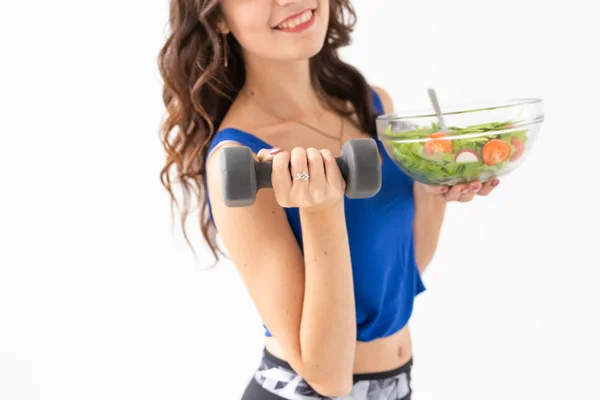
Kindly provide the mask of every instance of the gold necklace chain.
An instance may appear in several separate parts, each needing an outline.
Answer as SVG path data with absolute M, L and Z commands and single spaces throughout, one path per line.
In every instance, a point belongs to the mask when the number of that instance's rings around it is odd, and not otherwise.
M 343 145 L 344 121 L 344 117 L 342 114 L 340 117 L 341 123 L 339 137 L 336 137 L 329 134 L 308 124 L 298 120 L 293 121 L 315 131 L 320 134 L 329 138 L 337 141 L 340 149 L 341 149 Z M 258 102 L 254 100 L 253 96 L 248 93 L 244 90 L 242 90 L 245 96 L 249 98 L 252 103 L 256 105 L 260 109 L 264 112 L 283 122 L 289 122 L 289 121 L 263 108 Z

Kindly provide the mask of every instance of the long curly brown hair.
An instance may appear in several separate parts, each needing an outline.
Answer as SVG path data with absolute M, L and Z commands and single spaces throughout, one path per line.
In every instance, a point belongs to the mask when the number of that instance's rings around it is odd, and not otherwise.
M 193 192 L 200 208 L 200 225 L 202 233 L 217 262 L 222 251 L 217 247 L 215 230 L 210 220 L 206 195 L 206 159 L 211 140 L 245 82 L 245 69 L 240 45 L 232 34 L 225 36 L 229 49 L 227 55 L 228 67 L 224 67 L 224 42 L 217 26 L 220 15 L 220 0 L 170 0 L 170 33 L 158 57 L 159 70 L 164 81 L 163 100 L 166 107 L 166 116 L 160 131 L 160 138 L 166 153 L 166 162 L 160 173 L 161 182 L 171 196 L 171 210 L 175 204 L 181 213 L 181 224 L 186 242 L 192 247 L 185 229 L 186 220 L 191 211 L 190 196 Z M 322 50 L 310 60 L 311 80 L 320 97 L 327 99 L 330 107 L 341 113 L 346 113 L 335 99 L 351 102 L 360 130 L 371 134 L 375 133 L 375 115 L 372 105 L 372 93 L 365 79 L 359 71 L 339 58 L 337 50 L 351 43 L 350 35 L 356 23 L 356 14 L 349 0 L 330 0 L 330 18 L 325 42 Z M 183 208 L 179 204 L 174 193 L 173 183 L 181 183 L 183 198 Z

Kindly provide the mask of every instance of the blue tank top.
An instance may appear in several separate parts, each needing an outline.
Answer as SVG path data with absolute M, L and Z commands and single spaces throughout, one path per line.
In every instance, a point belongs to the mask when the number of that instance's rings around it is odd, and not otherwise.
M 365 342 L 392 335 L 406 325 L 412 313 L 414 298 L 425 289 L 415 262 L 413 234 L 414 210 L 413 181 L 397 167 L 384 150 L 381 141 L 375 139 L 382 153 L 382 185 L 380 190 L 374 197 L 366 199 L 353 199 L 345 198 L 345 213 L 352 263 L 357 323 L 357 340 Z M 274 148 L 270 144 L 247 132 L 232 128 L 226 128 L 215 134 L 210 145 L 209 152 L 221 141 L 234 141 L 250 148 L 255 153 L 264 148 Z M 285 212 L 291 228 L 301 249 L 302 247 L 302 235 L 298 208 L 286 208 Z M 383 106 L 377 94 L 373 89 L 374 105 L 375 111 L 379 114 L 383 114 Z M 270 336 L 269 329 L 265 326 L 265 335 Z

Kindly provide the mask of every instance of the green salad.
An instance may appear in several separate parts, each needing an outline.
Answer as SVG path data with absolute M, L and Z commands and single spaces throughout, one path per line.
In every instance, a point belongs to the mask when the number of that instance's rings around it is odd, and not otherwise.
M 520 159 L 524 152 L 527 141 L 527 129 L 520 130 L 515 129 L 516 123 L 512 121 L 505 121 L 470 126 L 463 128 L 451 127 L 445 132 L 441 131 L 439 124 L 434 124 L 429 128 L 422 128 L 407 132 L 393 132 L 389 124 L 386 130 L 386 145 L 390 151 L 392 157 L 404 171 L 415 179 L 430 184 L 443 184 L 449 181 L 470 181 L 479 179 L 483 176 L 495 176 L 514 162 Z

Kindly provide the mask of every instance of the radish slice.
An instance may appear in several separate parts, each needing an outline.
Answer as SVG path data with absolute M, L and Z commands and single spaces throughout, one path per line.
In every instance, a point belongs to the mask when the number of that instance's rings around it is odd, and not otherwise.
M 466 149 L 464 149 L 457 153 L 455 160 L 458 163 L 463 163 L 478 162 L 479 158 L 476 152 L 472 150 Z

